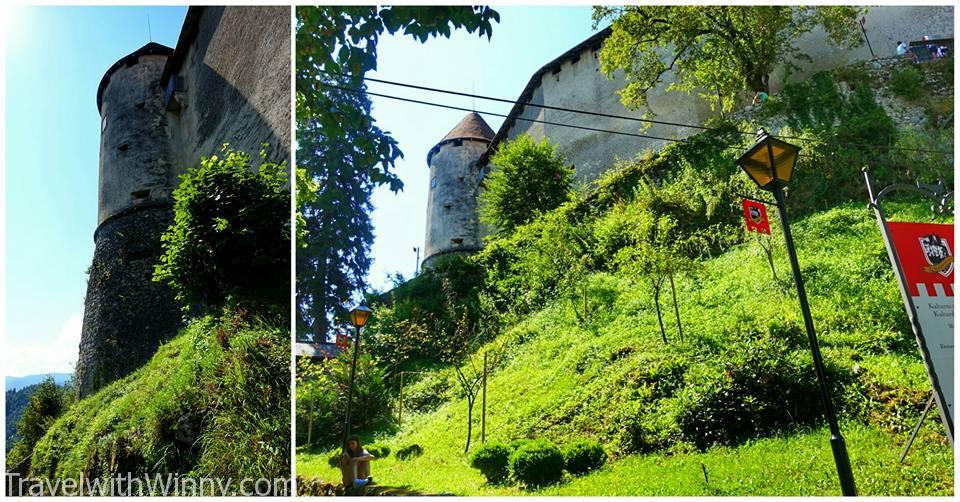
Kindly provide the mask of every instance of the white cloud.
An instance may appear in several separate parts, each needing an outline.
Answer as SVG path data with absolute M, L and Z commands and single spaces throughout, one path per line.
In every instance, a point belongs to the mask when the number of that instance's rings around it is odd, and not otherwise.
M 72 314 L 61 324 L 58 334 L 52 341 L 48 339 L 13 344 L 9 338 L 6 341 L 4 360 L 5 374 L 9 376 L 20 376 L 34 374 L 59 373 L 72 373 L 78 357 L 83 318 L 83 314 Z

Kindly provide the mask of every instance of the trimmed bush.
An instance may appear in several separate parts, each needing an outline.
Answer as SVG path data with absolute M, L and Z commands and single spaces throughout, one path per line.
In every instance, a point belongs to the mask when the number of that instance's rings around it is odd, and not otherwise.
M 336 450 L 329 456 L 328 461 L 328 466 L 335 468 L 339 468 L 342 455 L 341 450 Z
M 423 448 L 417 444 L 413 444 L 398 450 L 396 456 L 398 459 L 403 460 L 411 459 L 420 456 L 423 452 Z
M 511 451 L 512 452 L 529 443 L 536 440 L 526 438 L 518 439 L 509 442 L 508 446 Z
M 509 461 L 510 471 L 512 477 L 531 487 L 541 486 L 557 482 L 562 478 L 563 471 L 565 464 L 563 455 L 553 443 L 544 439 L 539 439 L 524 444 L 511 454 Z
M 566 469 L 572 474 L 583 474 L 598 468 L 602 466 L 607 460 L 607 456 L 602 446 L 597 442 L 593 440 L 580 440 L 567 445 L 564 449 L 563 453 Z
M 491 442 L 484 444 L 473 453 L 471 460 L 471 467 L 478 469 L 486 478 L 489 483 L 497 483 L 506 479 L 509 474 L 509 461 L 512 450 L 509 445 Z
M 390 447 L 385 445 L 374 444 L 365 448 L 371 454 L 378 458 L 384 458 L 388 457 L 391 451 Z

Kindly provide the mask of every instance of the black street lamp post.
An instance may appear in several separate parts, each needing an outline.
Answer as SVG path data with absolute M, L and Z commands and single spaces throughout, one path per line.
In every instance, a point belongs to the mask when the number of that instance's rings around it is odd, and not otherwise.
M 346 408 L 343 438 L 343 446 L 345 452 L 350 434 L 351 426 L 351 406 L 357 362 L 360 346 L 360 333 L 372 313 L 371 309 L 361 304 L 350 312 L 351 322 L 355 329 L 355 338 L 353 359 L 351 368 Z
M 760 188 L 772 192 L 778 208 L 789 258 L 813 358 L 814 364 L 831 433 L 831 445 L 843 496 L 857 496 L 853 474 L 844 440 L 841 434 L 827 384 L 823 362 L 815 332 L 789 224 L 783 189 L 790 181 L 800 148 L 775 138 L 760 129 L 756 144 L 737 161 L 740 166 Z

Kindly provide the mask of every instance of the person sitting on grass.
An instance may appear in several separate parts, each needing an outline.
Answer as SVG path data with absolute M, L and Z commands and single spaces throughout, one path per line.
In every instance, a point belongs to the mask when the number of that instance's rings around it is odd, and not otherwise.
M 373 479 L 370 473 L 370 461 L 376 458 L 362 447 L 359 437 L 355 435 L 349 437 L 342 456 L 340 466 L 344 487 L 349 488 L 359 488 L 373 483 Z

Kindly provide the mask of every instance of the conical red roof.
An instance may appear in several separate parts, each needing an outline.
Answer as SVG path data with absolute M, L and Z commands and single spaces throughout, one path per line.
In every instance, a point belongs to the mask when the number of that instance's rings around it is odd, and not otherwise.
M 492 129 L 479 114 L 475 112 L 471 112 L 464 117 L 439 143 L 455 139 L 471 138 L 489 141 L 494 138 L 495 133 Z

